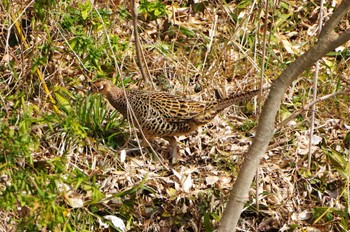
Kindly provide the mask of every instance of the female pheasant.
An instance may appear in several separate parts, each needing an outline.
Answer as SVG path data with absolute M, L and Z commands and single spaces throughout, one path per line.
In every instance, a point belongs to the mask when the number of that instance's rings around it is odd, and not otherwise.
M 199 127 L 209 122 L 220 112 L 233 104 L 248 100 L 257 94 L 260 90 L 254 90 L 249 92 L 233 95 L 229 97 L 210 102 L 202 102 L 188 99 L 162 92 L 155 92 L 136 89 L 123 90 L 115 85 L 111 81 L 104 79 L 100 79 L 92 83 L 93 92 L 100 93 L 106 97 L 112 106 L 122 114 L 125 118 L 132 119 L 134 124 L 142 131 L 145 138 L 150 141 L 157 137 L 161 137 L 169 142 L 171 150 L 172 163 L 176 162 L 177 144 L 175 136 L 184 135 L 188 134 L 194 131 Z M 145 139 L 142 144 L 146 146 Z M 128 112 L 128 108 L 133 110 Z

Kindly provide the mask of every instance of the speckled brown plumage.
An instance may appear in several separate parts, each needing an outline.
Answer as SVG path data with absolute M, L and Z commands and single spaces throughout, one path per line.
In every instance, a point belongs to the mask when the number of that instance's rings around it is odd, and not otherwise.
M 156 137 L 160 137 L 165 139 L 169 142 L 172 149 L 172 153 L 173 163 L 176 159 L 177 147 L 175 136 L 184 135 L 196 130 L 200 126 L 209 122 L 220 112 L 229 106 L 239 102 L 247 100 L 256 95 L 259 90 L 255 90 L 248 92 L 230 96 L 230 97 L 210 102 L 201 102 L 183 98 L 162 92 L 157 92 L 145 91 L 137 89 L 124 90 L 118 87 L 108 80 L 101 79 L 94 82 L 92 85 L 94 92 L 102 93 L 108 100 L 112 106 L 122 114 L 126 118 L 128 118 L 127 102 L 125 96 L 126 94 L 129 104 L 133 108 L 134 117 L 138 120 L 134 122 L 140 128 L 147 139 L 149 141 Z

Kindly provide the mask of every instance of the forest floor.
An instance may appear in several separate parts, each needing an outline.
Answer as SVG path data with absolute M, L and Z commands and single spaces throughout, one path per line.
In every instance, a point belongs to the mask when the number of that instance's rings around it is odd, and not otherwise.
M 103 77 L 112 80 L 120 87 L 162 91 L 200 101 L 210 101 L 236 93 L 259 88 L 261 80 L 268 86 L 284 69 L 317 40 L 318 19 L 320 8 L 311 1 L 281 1 L 276 5 L 269 6 L 268 12 L 254 1 L 141 1 L 138 5 L 138 20 L 140 39 L 148 81 L 141 75 L 135 50 L 130 1 L 77 1 L 40 0 L 36 1 L 3 1 L 0 6 L 0 231 L 116 231 L 124 226 L 126 231 L 214 231 L 218 225 L 245 154 L 253 138 L 259 117 L 259 109 L 268 95 L 228 108 L 208 124 L 189 135 L 177 138 L 180 149 L 178 163 L 171 165 L 167 156 L 167 142 L 161 139 L 152 142 L 152 148 L 132 153 L 125 152 L 139 142 L 137 131 L 101 97 L 88 91 L 89 82 Z M 310 110 L 300 111 L 307 104 L 312 101 L 314 67 L 302 74 L 288 90 L 277 117 L 278 125 L 295 112 L 299 112 L 297 116 L 277 130 L 261 163 L 241 216 L 237 231 L 349 231 L 349 199 L 350 157 L 344 141 L 350 129 L 350 97 L 342 94 L 316 104 L 314 135 L 310 144 Z M 320 60 L 317 93 L 319 97 L 341 91 L 350 83 L 349 52 L 346 45 Z M 326 4 L 324 10 L 325 20 L 333 13 L 334 6 Z M 262 50 L 266 34 L 266 53 Z M 347 25 L 345 21 L 338 29 L 343 30 Z M 311 151 L 311 164 L 308 156 Z M 264 73 L 261 68 L 264 62 Z

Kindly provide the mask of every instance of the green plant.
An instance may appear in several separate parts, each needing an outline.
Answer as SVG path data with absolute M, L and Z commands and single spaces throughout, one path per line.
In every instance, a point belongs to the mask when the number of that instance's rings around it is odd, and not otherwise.
M 160 0 L 152 1 L 145 0 L 141 0 L 140 3 L 140 5 L 138 9 L 140 14 L 145 20 L 146 21 L 152 21 L 157 19 L 158 18 L 165 16 L 167 13 L 165 6 Z

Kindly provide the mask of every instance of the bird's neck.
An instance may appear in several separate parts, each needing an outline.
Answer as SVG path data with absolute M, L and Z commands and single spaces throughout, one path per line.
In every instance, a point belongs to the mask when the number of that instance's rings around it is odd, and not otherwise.
M 123 94 L 123 90 L 122 89 L 117 87 L 118 86 L 110 86 L 108 90 L 107 88 L 106 94 L 108 99 L 112 98 L 119 97 Z
M 124 91 L 122 89 L 115 86 L 113 86 L 106 92 L 106 96 L 108 100 L 117 110 L 121 110 L 122 107 L 123 109 L 123 104 L 121 104 L 125 101 L 124 98 Z

